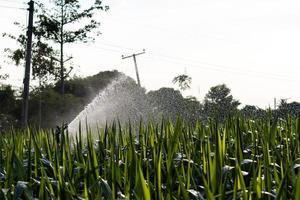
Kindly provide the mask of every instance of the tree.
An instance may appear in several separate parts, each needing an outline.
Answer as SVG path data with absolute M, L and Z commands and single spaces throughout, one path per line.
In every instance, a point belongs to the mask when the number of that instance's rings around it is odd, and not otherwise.
M 42 82 L 46 82 L 53 77 L 54 79 L 58 77 L 58 69 L 54 62 L 50 59 L 58 53 L 47 43 L 42 40 L 38 33 L 36 28 L 33 29 L 33 33 L 35 37 L 32 44 L 32 71 L 33 79 L 39 78 Z M 16 41 L 18 46 L 16 49 L 6 48 L 4 50 L 7 54 L 8 58 L 12 60 L 17 66 L 24 65 L 26 49 L 26 36 L 22 33 L 18 35 L 7 33 L 3 33 L 2 36 L 7 37 Z M 15 21 L 15 25 L 19 27 L 22 30 L 27 29 L 22 25 L 16 22 Z M 38 26 L 35 23 L 35 27 Z
M 172 82 L 175 84 L 176 83 L 178 83 L 180 90 L 184 91 L 185 90 L 190 88 L 190 85 L 192 81 L 191 77 L 187 76 L 189 75 L 183 74 L 181 75 L 179 75 L 174 78 Z
M 78 0 L 53 0 L 52 3 L 52 8 L 46 8 L 43 3 L 38 3 L 40 10 L 38 16 L 38 21 L 37 32 L 39 37 L 42 37 L 47 40 L 50 40 L 59 45 L 60 58 L 53 58 L 54 60 L 59 61 L 60 67 L 60 80 L 61 94 L 63 98 L 65 91 L 64 87 L 64 83 L 66 76 L 65 62 L 71 59 L 71 57 L 65 59 L 64 53 L 64 48 L 65 44 L 77 42 L 86 42 L 94 39 L 87 34 L 91 32 L 99 27 L 99 22 L 93 19 L 96 10 L 106 10 L 109 8 L 107 6 L 103 7 L 101 0 L 95 0 L 94 4 L 87 8 L 82 10 L 81 5 Z M 88 18 L 90 22 L 86 22 Z
M 294 117 L 296 117 L 300 116 L 300 103 L 298 102 L 290 102 L 292 103 L 288 103 L 288 110 L 290 115 Z
M 240 111 L 243 117 L 253 119 L 261 119 L 265 117 L 266 117 L 266 111 L 256 106 L 251 105 L 247 105 L 243 107 Z
M 154 116 L 163 116 L 167 118 L 169 118 L 173 121 L 175 121 L 178 115 L 184 116 L 183 115 L 185 103 L 184 98 L 180 92 L 179 90 L 176 90 L 172 88 L 159 88 L 161 89 L 155 91 L 151 91 L 147 93 L 147 98 L 151 106 L 153 111 L 152 112 Z
M 95 2 L 87 8 L 82 9 L 82 7 L 79 0 L 54 0 L 46 5 L 41 1 L 36 1 L 36 18 L 33 30 L 35 40 L 33 42 L 33 53 L 32 58 L 33 78 L 37 77 L 41 79 L 49 76 L 50 75 L 60 80 L 60 87 L 62 98 L 65 92 L 64 85 L 65 80 L 72 70 L 72 65 L 68 71 L 65 66 L 65 62 L 69 61 L 72 57 L 65 58 L 64 46 L 67 44 L 78 42 L 86 42 L 95 40 L 89 33 L 91 33 L 99 27 L 100 23 L 93 19 L 96 10 L 108 10 L 108 6 L 102 6 L 102 0 L 95 0 Z M 3 36 L 7 36 L 17 41 L 20 47 L 15 50 L 5 49 L 9 56 L 17 65 L 21 64 L 25 57 L 26 35 L 22 34 L 15 36 L 11 34 L 4 33 Z M 54 44 L 59 44 L 58 51 L 54 48 Z M 18 23 L 14 23 L 19 26 L 24 30 L 26 28 Z M 63 109 L 64 104 L 62 106 Z
M 202 119 L 202 113 L 203 105 L 198 101 L 196 97 L 192 96 L 189 96 L 184 99 L 185 104 L 184 115 L 184 119 L 188 121 L 189 122 L 194 123 L 199 120 Z
M 231 90 L 224 84 L 220 85 L 219 85 L 212 87 L 206 95 L 204 101 L 204 113 L 205 113 L 207 117 L 213 118 L 219 122 L 224 121 L 225 117 L 237 111 L 237 108 L 240 104 L 240 102 L 234 99 L 232 95 L 230 94 Z
M 286 118 L 288 116 L 296 117 L 300 115 L 300 103 L 296 102 L 287 103 L 287 99 L 281 99 L 277 110 L 277 115 L 282 118 Z
M 33 34 L 36 36 L 32 44 L 32 71 L 33 79 L 38 78 L 39 82 L 39 87 L 38 85 L 39 90 L 40 102 L 38 107 L 39 109 L 39 113 L 41 113 L 41 102 L 42 101 L 41 96 L 41 90 L 42 86 L 46 84 L 50 79 L 54 78 L 54 81 L 58 76 L 58 70 L 57 66 L 53 63 L 51 58 L 55 56 L 57 53 L 48 43 L 43 41 L 42 38 L 38 32 L 36 26 L 33 30 Z M 24 65 L 27 41 L 26 36 L 22 33 L 17 36 L 10 34 L 4 33 L 3 36 L 17 41 L 18 48 L 13 50 L 7 47 L 4 51 L 8 53 L 8 57 L 17 65 Z M 24 26 L 18 23 L 14 23 L 20 28 L 24 30 L 26 29 Z M 41 114 L 39 118 L 41 122 Z

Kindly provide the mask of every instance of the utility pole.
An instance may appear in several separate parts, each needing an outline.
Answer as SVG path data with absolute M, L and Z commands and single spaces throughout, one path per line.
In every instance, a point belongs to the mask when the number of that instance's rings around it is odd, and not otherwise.
M 26 54 L 25 71 L 23 83 L 24 83 L 23 93 L 22 112 L 22 128 L 24 134 L 25 132 L 27 127 L 28 121 L 28 103 L 29 95 L 30 75 L 31 60 L 32 54 L 32 42 L 33 22 L 34 4 L 34 0 L 30 0 L 29 4 L 28 2 L 29 7 L 28 12 L 29 10 L 29 18 L 27 34 L 27 41 Z
M 135 68 L 137 79 L 138 84 L 141 88 L 141 85 L 139 75 L 138 68 L 137 64 L 136 57 L 137 56 L 144 54 L 145 54 L 145 50 L 142 50 L 144 51 L 136 54 L 134 54 L 127 56 L 123 56 L 122 54 L 122 59 L 125 59 L 133 57 L 134 62 L 135 66 Z
M 277 100 L 278 99 L 274 98 L 274 110 L 278 109 L 277 108 Z

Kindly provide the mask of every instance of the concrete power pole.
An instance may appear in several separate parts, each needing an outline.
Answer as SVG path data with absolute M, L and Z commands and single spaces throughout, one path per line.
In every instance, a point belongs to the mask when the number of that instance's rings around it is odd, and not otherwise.
M 23 93 L 22 112 L 22 125 L 23 133 L 24 133 L 28 124 L 28 104 L 29 94 L 30 76 L 30 72 L 32 53 L 32 42 L 33 22 L 34 4 L 34 0 L 30 0 L 29 5 L 29 10 L 28 8 L 29 14 L 29 18 L 27 34 L 27 41 L 26 54 L 25 71 L 23 83 L 24 83 Z
M 144 51 L 136 54 L 134 54 L 127 56 L 123 56 L 122 54 L 122 59 L 125 59 L 133 57 L 134 62 L 135 66 L 135 69 L 137 78 L 137 82 L 140 87 L 141 87 L 141 85 L 139 75 L 138 68 L 137 64 L 136 57 L 137 56 L 141 55 L 145 53 L 145 50 L 142 50 Z

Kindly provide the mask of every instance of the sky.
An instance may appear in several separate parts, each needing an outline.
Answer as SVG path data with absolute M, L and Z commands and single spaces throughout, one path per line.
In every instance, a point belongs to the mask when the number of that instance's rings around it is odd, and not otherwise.
M 274 98 L 280 99 L 285 98 L 290 101 L 300 101 L 300 29 L 300 1 L 292 0 L 190 0 L 183 1 L 173 0 L 107 0 L 103 3 L 110 6 L 110 10 L 97 15 L 96 19 L 101 22 L 100 30 L 102 34 L 96 38 L 95 43 L 70 45 L 66 48 L 67 54 L 74 57 L 73 61 L 75 68 L 74 73 L 83 77 L 95 74 L 101 71 L 116 69 L 136 79 L 133 60 L 129 59 L 123 60 L 121 56 L 141 52 L 144 48 L 146 53 L 137 57 L 137 61 L 142 85 L 147 91 L 154 90 L 164 87 L 178 87 L 171 82 L 175 76 L 185 73 L 192 78 L 191 90 L 183 92 L 185 96 L 194 95 L 202 102 L 210 87 L 224 83 L 230 88 L 234 98 L 239 100 L 243 104 L 257 105 L 262 108 L 273 107 Z M 0 32 L 17 32 L 12 23 L 17 20 L 26 23 L 27 15 L 25 10 L 6 8 L 2 6 L 21 7 L 27 7 L 22 0 L 0 0 Z M 1 38 L 0 43 L 1 73 L 7 72 L 11 75 L 8 82 L 16 86 L 22 86 L 23 67 L 15 67 L 11 64 L 6 63 L 2 49 L 15 44 Z M 88 5 L 91 0 L 84 0 L 84 4 Z

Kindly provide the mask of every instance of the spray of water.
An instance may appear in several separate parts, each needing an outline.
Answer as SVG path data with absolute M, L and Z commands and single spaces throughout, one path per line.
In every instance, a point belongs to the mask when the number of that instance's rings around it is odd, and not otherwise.
M 139 120 L 142 118 L 147 118 L 147 113 L 150 113 L 151 109 L 146 99 L 145 91 L 141 88 L 137 86 L 135 82 L 130 78 L 124 75 L 120 75 L 112 81 L 106 88 L 100 91 L 97 95 L 75 118 L 69 125 L 69 132 L 74 133 L 78 132 L 79 123 L 85 124 L 86 121 L 91 129 L 98 127 L 104 127 L 106 123 L 110 123 L 114 120 L 118 119 L 122 123 L 130 121 L 128 120 L 135 121 Z

